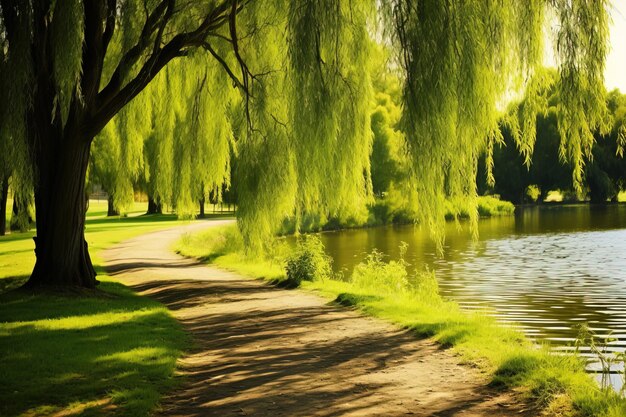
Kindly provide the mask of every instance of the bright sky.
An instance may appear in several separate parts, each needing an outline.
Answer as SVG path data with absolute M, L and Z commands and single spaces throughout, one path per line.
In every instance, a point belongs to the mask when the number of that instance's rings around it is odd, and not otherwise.
M 613 21 L 610 28 L 610 39 L 611 47 L 607 60 L 605 74 L 605 83 L 608 90 L 619 88 L 622 93 L 626 93 L 626 0 L 613 0 L 611 15 Z
M 611 0 L 611 16 L 610 39 L 609 54 L 606 59 L 606 68 L 604 72 L 604 83 L 608 91 L 619 88 L 622 94 L 626 93 L 626 0 Z M 545 66 L 552 67 L 556 65 L 554 56 L 552 40 L 548 40 L 548 36 L 546 33 L 546 45 L 543 58 Z
M 607 57 L 605 73 L 605 84 L 608 91 L 619 88 L 622 93 L 626 93 L 626 0 L 612 0 L 610 13 L 612 21 L 610 27 L 610 42 L 609 53 Z M 548 40 L 548 35 L 546 35 L 546 44 L 544 52 L 544 65 L 549 66 L 556 66 L 551 40 Z

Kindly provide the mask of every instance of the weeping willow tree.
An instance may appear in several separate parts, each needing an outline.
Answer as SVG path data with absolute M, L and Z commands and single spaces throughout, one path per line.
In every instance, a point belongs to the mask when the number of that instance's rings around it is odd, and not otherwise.
M 230 183 L 230 159 L 235 147 L 230 115 L 232 106 L 240 97 L 232 87 L 227 74 L 211 56 L 198 54 L 186 60 L 173 63 L 160 74 L 146 92 L 152 95 L 153 109 L 150 143 L 151 148 L 145 155 L 146 179 L 152 190 L 152 197 L 163 203 L 175 208 L 180 217 L 189 217 L 194 215 L 199 205 L 204 203 L 211 193 L 219 197 L 223 186 L 228 187 Z M 176 95 L 168 99 L 169 91 L 177 91 Z
M 372 198 L 369 158 L 372 146 L 370 112 L 374 104 L 370 75 L 372 42 L 384 43 L 396 53 L 389 67 L 400 73 L 403 86 L 403 112 L 400 125 L 404 133 L 421 222 L 441 236 L 444 198 L 461 198 L 475 208 L 475 173 L 478 154 L 502 138 L 498 128 L 498 105 L 511 89 L 535 88 L 538 97 L 542 89 L 529 86 L 543 53 L 543 31 L 547 23 L 556 27 L 555 42 L 560 69 L 559 85 L 565 92 L 559 114 L 563 156 L 576 165 L 575 178 L 579 182 L 584 158 L 591 150 L 593 127 L 602 125 L 605 114 L 603 72 L 608 32 L 607 1 L 571 0 L 487 1 L 391 0 L 387 1 L 297 0 L 199 1 L 155 0 L 42 0 L 30 2 L 0 0 L 3 87 L 16 103 L 1 113 L 2 140 L 19 156 L 25 180 L 32 173 L 37 215 L 36 264 L 28 285 L 69 285 L 93 287 L 96 282 L 84 237 L 85 177 L 93 139 L 141 93 L 152 103 L 142 123 L 152 124 L 146 134 L 161 161 L 149 172 L 170 172 L 169 179 L 158 173 L 151 179 L 160 198 L 183 206 L 201 194 L 225 171 L 224 144 L 237 138 L 238 164 L 239 225 L 250 247 L 272 232 L 285 215 L 296 218 L 313 210 L 332 215 L 358 214 Z M 219 136 L 217 147 L 203 151 L 193 146 L 206 146 L 188 139 L 208 133 Z M 210 158 L 220 166 L 203 181 L 192 181 L 206 167 Z M 228 86 L 240 93 L 240 101 L 231 107 L 223 97 Z M 128 131 L 130 117 L 119 116 L 108 129 Z M 532 150 L 533 133 L 519 135 L 522 146 Z M 198 184 L 199 192 L 180 184 Z M 128 135 L 117 133 L 122 143 Z
M 210 58 L 203 54 L 196 54 L 188 59 L 173 63 L 156 76 L 154 81 L 116 116 L 95 139 L 91 157 L 91 175 L 94 181 L 102 185 L 109 194 L 112 207 L 116 212 L 125 211 L 133 202 L 135 188 L 139 181 L 151 199 L 175 208 L 180 217 L 188 217 L 194 214 L 198 205 L 212 194 L 219 198 L 222 188 L 230 186 L 230 159 L 235 147 L 230 119 L 231 107 L 240 97 L 228 82 L 228 75 Z M 170 91 L 176 91 L 176 95 L 169 95 Z
M 143 97 L 138 97 L 129 105 L 124 108 L 112 121 L 108 123 L 99 135 L 95 138 L 91 154 L 89 174 L 92 182 L 100 184 L 109 195 L 108 208 L 108 215 L 116 215 L 130 207 L 134 200 L 134 186 L 143 168 L 143 147 L 144 139 L 149 133 L 144 121 L 146 108 L 142 106 L 149 104 Z M 127 125 L 133 128 L 127 129 Z

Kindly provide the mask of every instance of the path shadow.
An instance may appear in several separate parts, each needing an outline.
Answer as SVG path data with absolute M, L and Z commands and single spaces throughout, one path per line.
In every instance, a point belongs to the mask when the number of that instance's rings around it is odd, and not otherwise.
M 193 338 L 193 346 L 182 366 L 183 388 L 174 392 L 163 401 L 161 415 L 194 416 L 307 416 L 372 415 L 373 410 L 386 410 L 385 415 L 426 415 L 451 416 L 464 415 L 480 404 L 484 387 L 479 386 L 480 391 L 465 392 L 457 398 L 447 399 L 436 414 L 423 413 L 419 402 L 403 404 L 389 394 L 396 384 L 407 383 L 383 378 L 369 378 L 374 374 L 384 374 L 390 368 L 406 361 L 408 357 L 427 356 L 438 349 L 427 343 L 420 345 L 412 331 L 392 330 L 374 326 L 371 331 L 361 331 L 368 320 L 337 305 L 288 303 L 293 293 L 254 281 L 231 279 L 183 280 L 148 281 L 133 285 L 133 289 L 153 297 L 181 315 L 179 319 Z M 409 378 L 428 380 L 429 375 L 410 375 Z

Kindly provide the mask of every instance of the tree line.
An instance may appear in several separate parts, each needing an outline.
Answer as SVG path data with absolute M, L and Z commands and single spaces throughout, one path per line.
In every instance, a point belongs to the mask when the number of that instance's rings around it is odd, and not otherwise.
M 626 161 L 623 157 L 623 148 L 626 138 L 626 96 L 616 90 L 606 93 L 604 97 L 608 111 L 603 124 L 592 131 L 594 140 L 589 154 L 585 157 L 581 185 L 577 187 L 573 165 L 565 156 L 560 134 L 558 120 L 559 93 L 553 88 L 557 74 L 550 72 L 550 91 L 543 110 L 536 117 L 536 136 L 532 156 L 527 159 L 516 138 L 519 133 L 518 121 L 527 99 L 510 105 L 507 113 L 502 119 L 502 139 L 494 145 L 493 156 L 493 183 L 488 181 L 484 155 L 479 161 L 477 178 L 478 194 L 497 194 L 506 200 L 519 204 L 544 201 L 550 191 L 559 191 L 566 201 L 578 201 L 585 200 L 595 203 L 604 203 L 617 200 L 618 193 L 626 189 Z

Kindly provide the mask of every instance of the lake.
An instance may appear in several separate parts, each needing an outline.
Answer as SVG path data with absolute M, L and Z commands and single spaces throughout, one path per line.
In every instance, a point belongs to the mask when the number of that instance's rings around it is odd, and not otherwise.
M 473 241 L 465 225 L 461 224 L 461 230 L 452 222 L 447 225 L 445 252 L 441 258 L 436 255 L 436 248 L 427 231 L 414 226 L 393 226 L 322 233 L 321 237 L 328 253 L 333 257 L 335 270 L 344 270 L 347 277 L 356 263 L 361 262 L 374 247 L 394 259 L 398 258 L 401 241 L 409 244 L 406 259 L 414 268 L 428 268 L 436 271 L 442 295 L 456 301 L 466 309 L 490 309 L 500 320 L 518 323 L 524 332 L 537 340 L 550 343 L 556 351 L 570 351 L 578 332 L 576 326 L 585 321 L 600 339 L 608 337 L 617 339 L 608 344 L 609 351 L 626 351 L 626 204 L 604 206 L 576 205 L 551 205 L 517 208 L 514 216 L 480 219 L 478 241 Z M 592 362 L 589 370 L 597 370 L 598 365 Z M 619 385 L 618 378 L 614 378 L 613 385 Z

